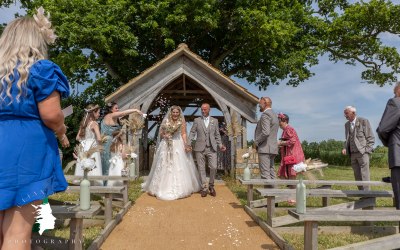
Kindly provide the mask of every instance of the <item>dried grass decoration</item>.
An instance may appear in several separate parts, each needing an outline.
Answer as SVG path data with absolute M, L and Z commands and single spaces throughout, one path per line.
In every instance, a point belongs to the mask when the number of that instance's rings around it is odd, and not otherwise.
M 233 138 L 236 139 L 237 137 L 242 135 L 243 132 L 244 134 L 245 129 L 244 127 L 240 125 L 237 119 L 236 113 L 235 112 L 232 116 L 232 118 L 231 123 L 227 124 L 227 134 L 228 136 Z
M 145 127 L 144 126 L 145 122 L 143 118 L 146 118 L 145 114 L 141 115 L 137 113 L 133 113 L 129 115 L 128 118 L 121 119 L 122 129 L 122 130 L 127 131 L 129 131 L 134 135 L 140 130 Z
M 65 169 L 65 172 L 69 170 L 72 166 L 78 163 L 84 172 L 86 174 L 96 168 L 96 163 L 93 154 L 98 152 L 102 152 L 104 148 L 103 147 L 102 145 L 95 145 L 95 141 L 93 140 L 90 145 L 90 146 L 86 151 L 84 145 L 81 143 L 75 146 L 74 153 L 77 159 L 68 163 Z

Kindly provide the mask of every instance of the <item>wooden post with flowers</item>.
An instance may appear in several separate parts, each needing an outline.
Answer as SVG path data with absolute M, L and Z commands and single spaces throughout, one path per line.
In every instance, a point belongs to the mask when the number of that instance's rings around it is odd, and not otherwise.
M 231 156 L 231 162 L 234 164 L 231 164 L 230 176 L 235 179 L 236 167 L 236 158 L 237 144 L 238 137 L 242 135 L 243 129 L 243 128 L 239 123 L 237 118 L 237 114 L 234 110 L 233 112 L 230 124 L 227 124 L 227 132 L 228 136 L 232 138 L 233 142 L 231 146 L 231 151 L 232 149 Z
M 125 167 L 129 169 L 129 177 L 133 177 L 139 174 L 139 165 L 137 161 L 139 153 L 139 139 L 138 135 L 140 134 L 140 130 L 144 127 L 145 122 L 143 118 L 147 118 L 147 114 L 139 115 L 141 114 L 133 113 L 128 116 L 128 119 L 124 119 L 121 121 L 123 126 L 123 130 L 128 133 L 128 150 L 127 155 L 129 160 L 126 163 L 127 166 Z

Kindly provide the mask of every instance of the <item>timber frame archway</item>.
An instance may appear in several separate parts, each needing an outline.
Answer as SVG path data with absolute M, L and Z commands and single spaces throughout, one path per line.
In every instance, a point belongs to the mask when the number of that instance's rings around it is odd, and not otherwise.
M 246 129 L 246 122 L 256 123 L 256 110 L 258 102 L 258 98 L 198 56 L 189 49 L 186 44 L 180 44 L 177 49 L 118 89 L 106 98 L 106 102 L 116 101 L 122 110 L 132 108 L 138 108 L 149 115 L 141 132 L 141 140 L 137 139 L 137 151 L 139 158 L 136 163 L 137 170 L 142 169 L 148 169 L 148 136 L 151 131 L 158 131 L 160 117 L 164 106 L 173 105 L 179 105 L 184 112 L 186 121 L 193 121 L 198 110 L 202 103 L 209 103 L 212 110 L 217 109 L 223 114 L 219 116 L 211 115 L 217 118 L 220 122 L 224 121 L 228 124 L 232 124 L 233 120 Z M 247 146 L 247 135 L 244 129 L 242 134 L 234 138 L 230 136 L 232 146 L 231 159 L 232 169 L 234 162 L 235 149 Z

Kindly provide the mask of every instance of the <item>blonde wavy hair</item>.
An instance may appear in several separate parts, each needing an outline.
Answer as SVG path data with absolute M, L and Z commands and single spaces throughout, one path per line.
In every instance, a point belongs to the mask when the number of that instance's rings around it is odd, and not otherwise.
M 16 85 L 19 91 L 18 95 L 16 97 L 18 102 L 21 95 L 26 94 L 26 84 L 29 74 L 30 67 L 37 61 L 48 57 L 47 52 L 47 44 L 45 36 L 41 30 L 41 28 L 33 17 L 22 17 L 16 19 L 7 25 L 0 38 L 0 103 L 4 102 L 7 95 L 11 99 L 10 104 L 14 101 L 11 94 L 11 89 L 15 75 L 14 70 L 16 69 L 19 75 L 19 79 Z
M 90 104 L 84 109 L 85 113 L 85 114 L 80 124 L 79 133 L 79 138 L 84 138 L 86 133 L 86 128 L 89 124 L 91 122 L 96 120 L 94 114 L 96 112 L 100 109 L 100 106 L 96 104 Z

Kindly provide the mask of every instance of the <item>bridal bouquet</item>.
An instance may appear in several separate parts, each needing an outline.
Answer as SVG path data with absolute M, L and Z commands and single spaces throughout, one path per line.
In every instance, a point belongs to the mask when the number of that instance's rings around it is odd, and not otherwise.
M 161 129 L 163 130 L 165 135 L 170 139 L 174 133 L 176 133 L 180 128 L 182 124 L 183 123 L 179 120 L 176 122 L 172 122 L 168 120 L 167 119 L 166 123 L 165 123 L 161 125 Z

